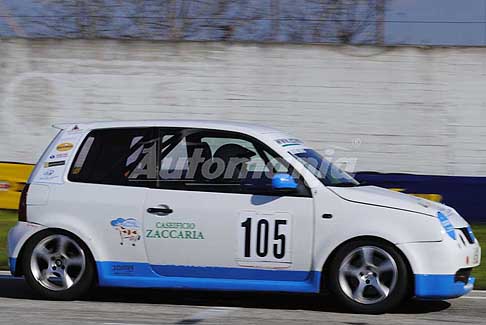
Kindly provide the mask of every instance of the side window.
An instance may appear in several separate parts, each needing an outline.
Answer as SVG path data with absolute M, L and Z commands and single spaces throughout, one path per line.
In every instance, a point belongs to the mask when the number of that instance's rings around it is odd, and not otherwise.
M 276 173 L 286 173 L 290 174 L 292 172 L 287 163 L 280 157 L 279 156 L 270 154 L 267 150 L 263 150 L 263 152 L 268 162 L 267 166 L 271 166 L 272 170 Z
M 251 156 L 246 164 L 246 169 L 250 172 L 268 172 L 271 170 L 267 167 L 266 163 L 259 154 L 253 143 L 249 142 L 251 141 L 235 138 L 227 138 L 209 137 L 201 138 L 201 143 L 206 143 L 209 147 L 212 153 L 222 152 L 225 150 L 219 150 L 224 146 L 229 144 L 233 144 L 245 149 L 252 153 L 256 153 L 252 157 Z M 221 155 L 216 155 L 217 157 Z
M 263 144 L 245 135 L 229 132 L 205 130 L 184 130 L 167 141 L 161 135 L 160 164 L 158 188 L 233 193 L 249 193 L 248 188 L 244 188 L 240 185 L 250 179 L 265 182 L 270 185 L 272 176 L 276 173 L 291 173 L 288 164 L 270 149 Z
M 93 131 L 88 135 L 80 149 L 71 168 L 69 175 L 69 180 L 75 182 L 115 185 L 134 186 L 151 186 L 155 178 L 156 165 L 154 164 L 155 160 L 157 143 L 154 130 L 150 128 L 127 128 L 125 129 L 106 129 Z

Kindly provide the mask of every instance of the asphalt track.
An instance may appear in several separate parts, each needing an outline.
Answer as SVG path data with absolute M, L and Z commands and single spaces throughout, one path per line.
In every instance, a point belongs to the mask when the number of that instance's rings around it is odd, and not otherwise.
M 97 289 L 88 300 L 68 302 L 60 302 L 39 300 L 30 290 L 22 279 L 13 278 L 0 271 L 0 324 L 92 324 L 115 325 L 176 324 L 345 324 L 353 325 L 386 324 L 486 324 L 486 292 L 474 292 L 468 296 L 455 300 L 435 302 L 411 301 L 395 312 L 383 315 L 355 315 L 347 313 L 339 308 L 330 297 L 299 295 L 207 292 L 157 290 Z

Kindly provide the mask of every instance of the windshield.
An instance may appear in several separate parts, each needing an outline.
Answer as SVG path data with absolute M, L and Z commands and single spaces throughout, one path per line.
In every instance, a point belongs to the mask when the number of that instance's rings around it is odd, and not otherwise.
M 318 153 L 314 150 L 310 149 L 299 149 L 289 152 L 298 160 L 314 175 L 326 186 L 347 186 L 351 187 L 360 185 L 360 183 L 351 176 L 325 159 Z

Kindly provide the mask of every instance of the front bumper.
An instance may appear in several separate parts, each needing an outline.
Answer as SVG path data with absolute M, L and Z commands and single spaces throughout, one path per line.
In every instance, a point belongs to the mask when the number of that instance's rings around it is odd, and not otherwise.
M 423 299 L 450 299 L 462 296 L 470 292 L 473 288 L 475 279 L 470 276 L 470 271 L 480 264 L 481 249 L 477 240 L 470 242 L 460 240 L 460 238 L 454 240 L 448 237 L 444 237 L 443 241 L 437 242 L 426 242 L 399 244 L 398 246 L 406 256 L 414 273 L 415 287 L 415 297 Z
M 424 299 L 450 299 L 462 296 L 468 293 L 473 289 L 475 278 L 473 277 L 469 277 L 467 283 L 460 281 L 456 281 L 456 275 L 415 275 L 415 294 L 417 298 Z

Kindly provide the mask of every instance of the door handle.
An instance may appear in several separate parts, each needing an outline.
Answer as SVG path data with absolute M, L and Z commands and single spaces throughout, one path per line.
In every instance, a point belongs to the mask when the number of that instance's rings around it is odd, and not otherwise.
M 158 207 L 148 208 L 147 211 L 148 213 L 153 214 L 159 216 L 165 216 L 170 214 L 173 213 L 173 210 L 166 205 L 159 205 Z

